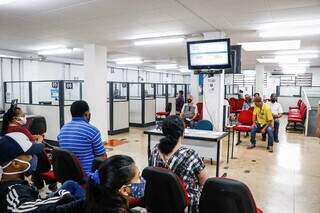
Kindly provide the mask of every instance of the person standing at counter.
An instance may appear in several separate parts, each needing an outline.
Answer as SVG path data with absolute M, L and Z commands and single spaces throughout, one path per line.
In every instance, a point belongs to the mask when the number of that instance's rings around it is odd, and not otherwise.
M 72 104 L 70 109 L 72 117 L 72 121 L 64 125 L 59 133 L 58 138 L 59 146 L 62 148 L 70 151 L 76 155 L 80 161 L 86 175 L 90 175 L 92 171 L 92 164 L 95 158 L 100 157 L 106 157 L 106 151 L 101 138 L 101 134 L 99 130 L 95 127 L 89 123 L 90 121 L 91 114 L 89 110 L 89 106 L 86 101 L 76 101 Z
M 179 94 L 176 100 L 176 112 L 181 113 L 181 111 L 183 107 L 185 101 L 184 100 L 183 91 L 181 90 L 180 89 Z

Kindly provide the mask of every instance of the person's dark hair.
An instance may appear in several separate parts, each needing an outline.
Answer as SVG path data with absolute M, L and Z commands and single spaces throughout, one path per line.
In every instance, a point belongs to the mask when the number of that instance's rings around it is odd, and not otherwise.
M 259 97 L 260 95 L 260 93 L 254 93 L 254 96 L 258 95 Z
M 184 93 L 181 89 L 179 92 L 180 95 L 183 95 Z
M 131 157 L 123 155 L 116 155 L 111 157 L 104 161 L 98 170 L 100 182 L 98 185 L 93 179 L 89 179 L 88 186 L 86 192 L 86 213 L 123 213 L 127 212 L 128 206 L 126 199 L 119 194 L 119 189 L 124 185 L 130 184 L 130 182 L 134 177 L 136 172 L 135 167 L 134 161 Z
M 161 139 L 159 144 L 158 147 L 161 153 L 166 154 L 167 154 L 171 153 L 174 148 L 177 144 L 180 137 L 183 135 L 184 131 L 184 124 L 182 120 L 179 116 L 175 115 L 173 115 L 166 118 L 165 118 L 162 124 L 162 131 L 165 137 Z
M 84 116 L 85 112 L 89 111 L 89 106 L 87 102 L 82 100 L 78 101 L 73 102 L 70 109 L 72 117 L 80 117 Z
M 1 136 L 5 136 L 3 135 L 7 134 L 8 127 L 11 121 L 12 122 L 14 119 L 14 117 L 18 116 L 19 112 L 22 109 L 18 107 L 12 105 L 8 110 L 3 116 L 3 122 L 1 132 Z

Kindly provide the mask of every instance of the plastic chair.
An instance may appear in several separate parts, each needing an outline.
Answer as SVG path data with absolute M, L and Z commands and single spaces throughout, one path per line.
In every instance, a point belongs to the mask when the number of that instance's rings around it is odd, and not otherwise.
M 203 104 L 204 103 L 200 102 L 196 104 L 198 112 L 197 117 L 196 116 L 195 121 L 199 121 L 203 119 Z
M 166 116 L 165 117 L 169 116 L 172 110 L 172 103 L 168 102 L 170 103 L 167 103 L 165 108 L 165 112 L 157 112 L 156 115 L 157 118 L 162 118 L 162 116 Z
M 146 181 L 145 195 L 144 198 L 146 207 L 148 212 L 157 213 L 184 213 L 186 208 L 189 204 L 189 198 L 187 192 L 181 179 L 171 171 L 167 169 L 155 167 L 148 167 L 143 170 L 142 175 Z
M 237 110 L 236 104 L 237 100 L 233 97 L 232 97 L 229 99 L 230 113 L 235 113 Z
M 213 129 L 213 124 L 208 120 L 202 120 L 198 122 L 197 122 L 195 126 L 195 129 L 204 130 L 208 130 L 212 131 Z
M 237 100 L 236 101 L 236 109 L 237 111 L 242 110 L 243 105 L 245 101 L 245 99 L 241 98 Z
M 240 112 L 238 118 L 238 123 L 234 126 L 233 130 L 238 132 L 238 140 L 236 144 L 237 145 L 239 145 L 241 143 L 240 138 L 240 133 L 243 132 L 251 132 L 251 130 L 253 123 L 253 111 L 249 109 L 250 110 L 244 110 Z
M 239 181 L 230 179 L 222 178 L 209 178 L 205 184 L 202 191 L 201 198 L 200 196 L 199 211 L 201 213 L 263 213 L 263 211 L 256 207 L 255 201 L 249 188 L 243 183 Z

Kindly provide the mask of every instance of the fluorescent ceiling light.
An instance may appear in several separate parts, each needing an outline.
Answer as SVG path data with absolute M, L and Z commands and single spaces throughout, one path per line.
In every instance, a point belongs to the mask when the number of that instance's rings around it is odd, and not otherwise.
M 178 68 L 177 64 L 160 64 L 155 66 L 157 70 L 158 69 L 177 69 Z
M 38 55 L 52 55 L 61 54 L 65 54 L 72 53 L 72 49 L 66 48 L 60 48 L 62 49 L 58 49 L 46 50 L 40 51 L 39 50 Z
M 83 52 L 83 48 L 73 48 L 72 51 L 75 52 Z
M 291 51 L 281 51 L 274 53 L 277 55 L 289 55 L 304 54 L 312 54 L 319 53 L 319 50 L 293 50 Z
M 280 37 L 290 37 L 301 36 L 316 35 L 320 34 L 320 27 L 313 27 L 305 28 L 297 27 L 293 29 L 274 29 L 265 31 L 261 31 L 259 32 L 259 36 L 263 38 Z
M 284 50 L 299 49 L 301 44 L 300 40 L 285 40 L 283 41 L 275 41 L 257 42 L 252 42 L 238 43 L 243 46 L 242 47 L 242 48 L 247 51 L 258 51 L 277 50 Z
M 283 68 L 282 71 L 284 74 L 301 74 L 306 72 L 306 68 L 305 67 L 303 68 Z
M 298 54 L 296 55 L 278 55 L 274 58 L 281 60 L 282 59 L 292 58 L 305 59 L 311 59 L 318 58 L 318 55 L 316 54 Z
M 2 5 L 12 3 L 16 1 L 17 0 L 0 0 L 0 5 Z
M 280 67 L 287 68 L 305 68 L 310 66 L 310 64 L 303 64 L 297 63 L 299 64 L 279 64 Z
M 49 46 L 43 46 L 35 49 L 35 51 L 42 51 L 46 50 L 59 49 L 63 49 L 68 48 L 64 45 L 53 45 Z
M 316 19 L 318 20 L 312 20 L 296 21 L 286 22 L 270 23 L 261 25 L 258 29 L 261 30 L 272 29 L 276 28 L 280 29 L 289 28 L 293 28 L 311 26 L 320 25 L 320 19 Z
M 9 55 L 0 54 L 0 58 L 10 58 L 17 59 L 22 57 Z
M 143 60 L 139 57 L 127 57 L 125 58 L 117 58 L 112 60 L 116 62 L 129 61 L 134 61 Z
M 256 60 L 260 63 L 296 63 L 298 62 L 298 58 L 283 58 L 279 59 L 275 58 L 259 58 Z
M 179 68 L 180 72 L 185 73 L 190 73 L 191 71 L 189 69 L 185 68 L 180 68 L 180 70 Z
M 178 37 L 180 38 L 165 38 L 153 39 L 147 40 L 135 41 L 134 44 L 136 46 L 154 45 L 168 44 L 171 43 L 183 42 L 185 39 L 182 37 Z

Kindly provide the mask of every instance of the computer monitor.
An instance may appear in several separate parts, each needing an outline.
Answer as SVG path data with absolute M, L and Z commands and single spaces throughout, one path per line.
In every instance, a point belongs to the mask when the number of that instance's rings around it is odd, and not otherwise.
M 231 67 L 230 52 L 230 39 L 217 39 L 215 40 L 207 40 L 187 42 L 188 64 L 189 70 L 199 70 L 208 69 L 206 70 L 215 69 L 225 69 Z

